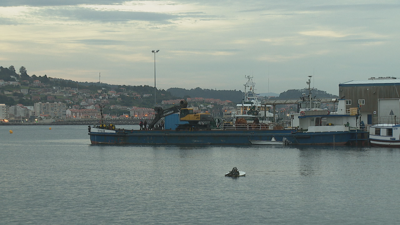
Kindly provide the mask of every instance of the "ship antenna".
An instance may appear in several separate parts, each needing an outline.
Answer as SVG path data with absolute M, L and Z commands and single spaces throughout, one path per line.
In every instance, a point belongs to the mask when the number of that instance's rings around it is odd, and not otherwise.
M 305 82 L 308 84 L 309 94 L 310 108 L 311 110 L 312 106 L 312 100 L 311 85 L 311 77 L 313 76 L 309 76 L 309 78 L 308 82 Z

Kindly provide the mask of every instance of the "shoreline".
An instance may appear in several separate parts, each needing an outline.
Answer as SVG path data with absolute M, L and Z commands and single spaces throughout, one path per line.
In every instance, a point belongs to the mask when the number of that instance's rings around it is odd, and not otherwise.
M 100 124 L 100 120 L 84 120 L 80 121 L 51 121 L 25 122 L 9 122 L 5 123 L 5 122 L 0 123 L 0 126 L 22 125 L 96 125 Z M 104 122 L 105 124 L 124 125 L 139 125 L 140 121 L 141 120 L 105 120 Z

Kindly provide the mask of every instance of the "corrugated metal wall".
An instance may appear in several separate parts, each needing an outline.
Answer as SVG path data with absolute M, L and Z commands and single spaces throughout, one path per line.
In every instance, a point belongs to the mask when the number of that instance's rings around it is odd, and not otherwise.
M 353 107 L 358 107 L 358 99 L 365 99 L 365 105 L 361 105 L 360 111 L 365 119 L 368 115 L 372 115 L 372 123 L 374 124 L 378 123 L 379 119 L 379 99 L 400 99 L 400 84 L 398 85 L 374 85 L 368 86 L 364 85 L 356 86 L 357 85 L 341 86 L 339 88 L 339 96 L 347 100 L 351 100 L 351 105 L 346 105 L 346 109 L 349 109 Z

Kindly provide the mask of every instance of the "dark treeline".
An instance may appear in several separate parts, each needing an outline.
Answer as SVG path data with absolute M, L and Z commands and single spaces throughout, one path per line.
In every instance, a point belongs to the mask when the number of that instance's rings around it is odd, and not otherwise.
M 308 95 L 308 89 L 293 89 L 282 92 L 278 97 L 274 98 L 276 99 L 288 100 L 291 99 L 298 99 L 304 95 L 302 94 Z M 327 98 L 337 98 L 338 96 L 330 94 L 325 91 L 314 89 L 312 89 L 312 95 L 313 99 L 314 97 L 318 99 Z
M 19 69 L 19 73 L 17 73 L 14 66 L 11 66 L 7 68 L 0 66 L 0 79 L 1 79 L 5 81 L 15 81 L 16 79 L 21 80 L 26 80 L 31 82 L 34 80 L 39 80 L 43 83 L 48 83 L 49 81 L 49 77 L 48 79 L 47 75 L 41 76 L 37 76 L 35 75 L 29 76 L 25 67 L 23 66 Z

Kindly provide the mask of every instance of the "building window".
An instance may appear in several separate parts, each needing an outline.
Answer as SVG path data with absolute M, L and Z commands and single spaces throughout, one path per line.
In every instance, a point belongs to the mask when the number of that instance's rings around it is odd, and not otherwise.
M 351 99 L 347 99 L 349 100 L 346 100 L 346 105 L 351 105 L 352 104 L 352 100 Z
M 365 105 L 365 99 L 359 99 L 358 102 L 359 105 Z

